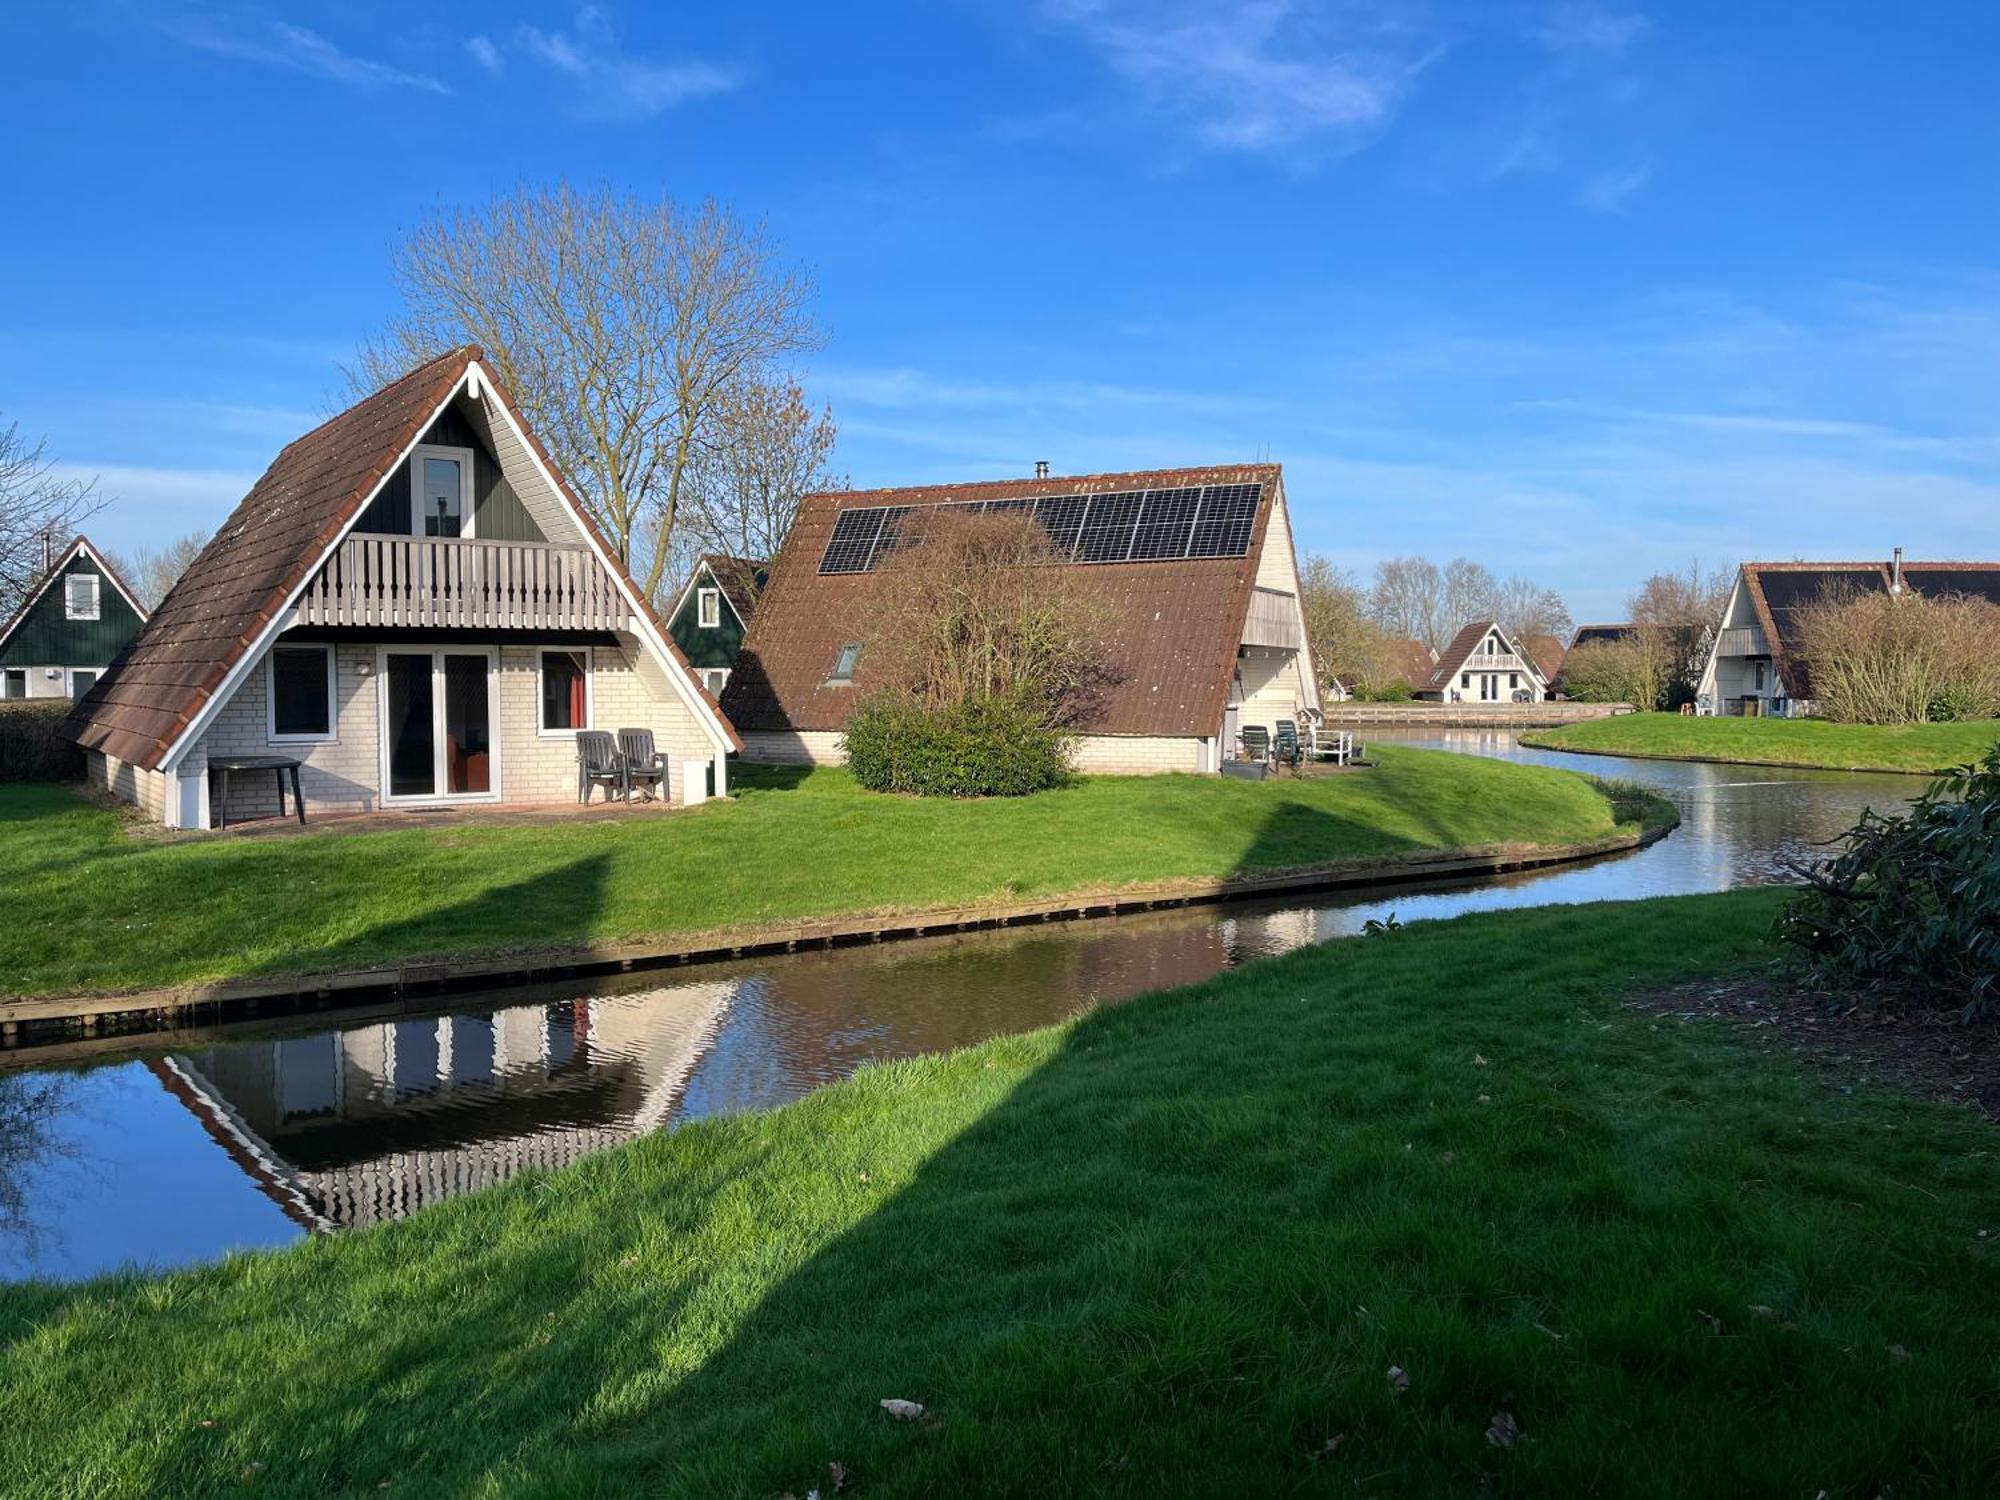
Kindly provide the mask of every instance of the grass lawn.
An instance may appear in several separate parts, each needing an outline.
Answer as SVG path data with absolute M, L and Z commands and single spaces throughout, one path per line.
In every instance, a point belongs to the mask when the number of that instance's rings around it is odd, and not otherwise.
M 1607 754 L 1845 770 L 1936 773 L 1979 759 L 2000 737 L 2000 720 L 1897 726 L 1846 725 L 1826 721 L 1687 716 L 1659 713 L 1644 713 L 1588 721 L 1521 734 L 1521 743 L 1543 748 Z
M 1248 782 L 1201 777 L 1097 778 L 1033 798 L 960 803 L 865 794 L 843 771 L 744 773 L 736 800 L 669 817 L 508 826 L 469 819 L 460 827 L 172 842 L 128 835 L 124 819 L 54 787 L 0 786 L 0 993 L 39 995 L 134 988 L 249 974 L 311 971 L 402 958 L 660 937 L 823 916 L 1028 899 L 1184 877 L 1207 877 L 1499 844 L 1563 844 L 1611 836 L 1646 804 L 1614 800 L 1586 777 L 1446 753 L 1386 748 L 1379 769 L 1345 776 Z
M 1385 1494 L 1993 1494 L 2000 1479 L 2000 1182 L 1994 1130 L 1970 1113 L 1867 1087 L 1849 1093 L 1809 1079 L 1782 1048 L 1620 1005 L 1658 984 L 1764 962 L 1775 897 L 1762 892 L 1471 916 L 1315 949 L 950 1056 L 878 1066 L 777 1113 L 711 1120 L 375 1230 L 154 1279 L 0 1289 L 0 1471 L 20 1493 L 55 1495 L 725 1495 L 832 1494 L 835 1462 L 853 1494 L 1243 1494 L 1362 1489 Z M 931 1419 L 898 1423 L 877 1407 L 890 1396 L 925 1403 Z M 1519 1426 L 1511 1448 L 1485 1436 L 1502 1411 Z

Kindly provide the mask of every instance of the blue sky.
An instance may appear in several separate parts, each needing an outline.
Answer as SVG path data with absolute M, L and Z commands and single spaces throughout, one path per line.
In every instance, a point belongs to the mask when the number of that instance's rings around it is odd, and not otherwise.
M 385 250 L 431 209 L 562 176 L 693 199 L 712 193 L 768 226 L 815 275 L 829 344 L 804 373 L 842 425 L 839 465 L 860 485 L 1094 470 L 1268 457 L 1284 462 L 1301 544 L 1364 572 L 1382 555 L 1459 552 L 1560 586 L 1579 619 L 1608 616 L 1645 572 L 1690 558 L 1919 555 L 2000 558 L 2000 111 L 1990 87 L 2000 8 L 1982 3 L 1679 4 L 1047 0 L 912 5 L 200 4 L 67 2 L 10 8 L 0 131 L 10 162 L 9 230 L 0 236 L 0 420 L 18 420 L 120 500 L 92 529 L 115 548 L 215 525 L 279 447 L 330 409 L 341 360 L 392 308 Z

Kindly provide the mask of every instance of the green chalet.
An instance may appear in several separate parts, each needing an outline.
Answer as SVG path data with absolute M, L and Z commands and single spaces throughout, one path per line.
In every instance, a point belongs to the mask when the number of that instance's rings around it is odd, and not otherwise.
M 50 558 L 40 579 L 30 588 L 22 605 L 0 631 L 0 699 L 81 699 L 138 632 L 148 615 L 106 559 L 81 535 L 59 554 Z
M 710 694 L 719 698 L 732 670 L 768 574 L 768 562 L 707 553 L 700 558 L 668 617 L 668 631 Z

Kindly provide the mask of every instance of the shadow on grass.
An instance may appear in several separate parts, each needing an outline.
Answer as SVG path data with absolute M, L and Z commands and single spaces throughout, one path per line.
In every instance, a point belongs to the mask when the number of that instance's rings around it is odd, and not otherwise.
M 1914 1201 L 1892 1177 L 1968 1144 L 1928 1117 L 1902 1136 L 1879 1133 L 1894 1110 L 1860 1101 L 1815 1107 L 1868 1115 L 1870 1147 L 1836 1167 L 1801 1114 L 1807 1090 L 1767 1069 L 1723 1070 L 1676 1039 L 1632 1027 L 1607 1040 L 1572 1025 L 1578 1006 L 1684 968 L 1691 939 L 1746 950 L 1768 912 L 1698 900 L 1631 911 L 1607 953 L 1590 907 L 1478 919 L 1320 950 L 1089 1015 L 1066 1031 L 874 1073 L 777 1117 L 695 1127 L 363 1240 L 295 1255 L 280 1294 L 242 1265 L 206 1274 L 157 1309 L 135 1289 L 104 1324 L 70 1330 L 79 1350 L 101 1331 L 132 1350 L 190 1316 L 255 1336 L 240 1299 L 256 1299 L 283 1339 L 205 1352 L 219 1366 L 173 1406 L 123 1415 L 150 1446 L 139 1489 L 192 1494 L 258 1462 L 260 1490 L 305 1495 L 407 1482 L 429 1493 L 804 1494 L 837 1462 L 864 1493 L 1266 1492 L 1386 1477 L 1403 1494 L 1520 1485 L 1549 1492 L 1601 1490 L 1613 1475 L 1700 1476 L 1715 1490 L 1791 1491 L 1802 1473 L 1865 1492 L 1918 1471 L 1943 1490 L 1973 1489 L 1993 1419 L 1963 1402 L 2000 1300 L 1952 1226 L 1992 1204 Z M 1510 1454 L 1482 1436 L 1495 1410 L 1515 1412 L 1531 1439 Z M 936 1420 L 898 1424 L 877 1408 L 886 1396 L 925 1402 Z M 1922 1351 L 1914 1363 L 1853 1355 L 1895 1337 Z M 1892 1271 L 1914 1253 L 1931 1269 L 1922 1286 Z M 1770 1302 L 1801 1327 L 1749 1315 L 1747 1302 Z M 93 1416 L 93 1392 L 46 1392 Z M 1391 1363 L 1415 1376 L 1400 1397 L 1383 1379 Z

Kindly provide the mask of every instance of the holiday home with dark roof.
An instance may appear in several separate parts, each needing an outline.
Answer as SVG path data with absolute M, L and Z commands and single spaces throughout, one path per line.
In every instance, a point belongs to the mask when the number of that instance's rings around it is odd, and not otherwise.
M 2000 605 L 2000 562 L 1908 562 L 1897 547 L 1889 560 L 1843 562 L 1753 562 L 1740 565 L 1697 690 L 1697 710 L 1705 714 L 1803 717 L 1814 712 L 1809 667 L 1800 655 L 1796 635 L 1796 612 L 1842 591 L 1901 593 L 1907 589 L 1934 596 L 1956 594 L 1981 597 Z
M 701 555 L 666 619 L 667 630 L 709 692 L 719 699 L 735 662 L 768 575 L 767 562 L 718 554 Z
M 1213 772 L 1235 755 L 1242 728 L 1319 718 L 1320 695 L 1300 606 L 1298 574 L 1280 467 L 1266 464 L 1027 479 L 807 496 L 772 569 L 722 701 L 753 762 L 838 764 L 845 719 L 872 684 L 866 650 L 887 559 L 923 532 L 924 518 L 935 510 L 1030 515 L 1044 528 L 1061 566 L 1073 569 L 1104 616 L 1110 687 L 1077 737 L 1077 768 L 1097 773 Z
M 111 564 L 83 535 L 58 551 L 52 549 L 41 577 L 32 585 L 17 611 L 0 629 L 0 700 L 82 698 L 143 625 L 148 614 Z
M 70 718 L 93 782 L 175 828 L 210 825 L 212 762 L 271 756 L 298 760 L 305 804 L 319 812 L 554 802 L 575 795 L 578 730 L 646 728 L 667 756 L 672 800 L 723 792 L 734 732 L 475 346 L 444 354 L 397 379 L 284 448 Z M 243 811 L 276 810 L 277 790 L 263 778 L 233 790 Z

